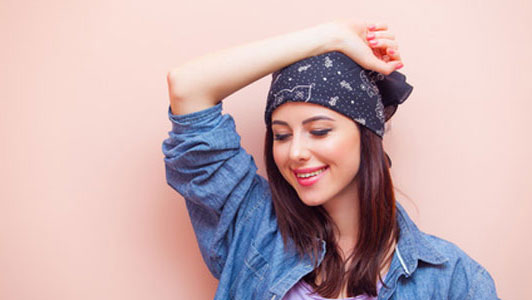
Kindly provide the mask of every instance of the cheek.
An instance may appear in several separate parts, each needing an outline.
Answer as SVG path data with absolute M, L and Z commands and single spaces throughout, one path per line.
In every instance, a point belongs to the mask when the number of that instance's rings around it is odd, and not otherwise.
M 347 167 L 354 168 L 357 170 L 360 162 L 360 146 L 359 142 L 358 137 L 349 136 L 348 138 L 340 137 L 337 139 L 328 141 L 322 145 L 320 153 L 323 157 L 327 157 L 336 164 L 343 167 Z
M 277 145 L 274 144 L 272 148 L 272 152 L 273 158 L 275 163 L 279 169 L 280 170 L 282 170 L 281 166 L 283 165 L 286 160 L 286 156 L 283 150 L 283 147 L 281 147 Z
M 289 174 L 286 173 L 286 166 L 288 157 L 288 153 L 286 149 L 281 145 L 276 146 L 274 145 L 272 149 L 272 153 L 274 161 L 281 175 L 286 181 L 290 181 Z
M 276 165 L 279 165 L 279 152 L 278 147 L 274 146 L 272 146 L 272 153 L 274 161 Z

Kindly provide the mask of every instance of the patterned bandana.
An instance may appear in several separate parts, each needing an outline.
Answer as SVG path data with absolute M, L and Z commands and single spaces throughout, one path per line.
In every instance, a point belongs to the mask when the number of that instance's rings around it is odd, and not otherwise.
M 346 55 L 338 51 L 334 51 L 301 60 L 273 73 L 265 111 L 265 121 L 267 126 L 271 126 L 271 114 L 278 107 L 287 102 L 307 102 L 321 105 L 338 112 L 350 118 L 356 122 L 366 127 L 382 138 L 384 133 L 384 123 L 395 113 L 397 106 L 405 101 L 414 88 L 406 82 L 406 76 L 396 71 L 387 76 L 364 69 Z

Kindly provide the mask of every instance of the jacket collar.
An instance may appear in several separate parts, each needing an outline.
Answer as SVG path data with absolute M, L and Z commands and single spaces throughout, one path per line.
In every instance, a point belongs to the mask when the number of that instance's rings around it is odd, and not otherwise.
M 448 259 L 444 256 L 436 249 L 430 243 L 410 218 L 402 206 L 396 200 L 396 217 L 400 230 L 400 235 L 394 256 L 398 259 L 406 276 L 409 277 L 417 268 L 419 260 L 435 265 L 444 264 Z M 309 256 L 302 260 L 288 260 L 285 265 L 291 265 L 284 276 L 276 280 L 272 285 L 270 292 L 277 295 L 284 295 L 288 290 L 291 287 L 306 274 L 312 271 L 313 268 Z M 326 245 L 325 241 L 321 240 L 322 248 L 319 255 L 319 263 L 321 264 L 325 254 Z
M 396 201 L 397 215 L 397 220 L 400 230 L 400 236 L 396 248 L 396 255 L 404 271 L 408 278 L 417 268 L 419 259 L 420 260 L 433 265 L 437 265 L 445 263 L 448 259 L 435 248 L 410 218 L 404 208 Z
M 288 290 L 298 281 L 306 274 L 310 273 L 313 269 L 313 265 L 312 260 L 310 256 L 306 255 L 303 260 L 299 259 L 297 255 L 291 254 L 293 255 L 287 256 L 287 261 L 283 264 L 286 266 L 291 266 L 287 268 L 286 274 L 280 278 L 275 281 L 270 289 L 270 292 L 277 295 L 285 295 Z M 318 266 L 323 261 L 326 251 L 326 243 L 324 240 L 318 239 L 321 243 L 321 250 L 318 256 Z

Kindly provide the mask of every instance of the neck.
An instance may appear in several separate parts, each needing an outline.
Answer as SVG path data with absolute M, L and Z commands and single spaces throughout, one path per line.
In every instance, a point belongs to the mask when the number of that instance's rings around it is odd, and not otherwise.
M 354 182 L 334 198 L 323 205 L 323 207 L 328 213 L 336 225 L 338 230 L 335 234 L 340 252 L 344 254 L 344 257 L 348 256 L 356 244 L 357 240 L 359 224 L 359 202 L 356 182 Z

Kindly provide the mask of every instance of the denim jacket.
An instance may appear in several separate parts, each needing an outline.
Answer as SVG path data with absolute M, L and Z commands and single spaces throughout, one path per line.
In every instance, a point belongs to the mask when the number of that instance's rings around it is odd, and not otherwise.
M 313 269 L 310 257 L 300 258 L 294 249 L 286 248 L 281 237 L 271 199 L 271 191 L 267 180 L 258 174 L 254 159 L 240 146 L 240 137 L 236 132 L 233 118 L 227 114 L 222 114 L 222 101 L 215 106 L 196 112 L 184 115 L 173 115 L 169 107 L 168 115 L 173 127 L 162 145 L 166 170 L 167 183 L 184 198 L 202 256 L 211 273 L 220 281 L 214 299 L 236 299 L 281 300 L 288 290 Z M 389 270 L 384 282 L 386 286 L 379 291 L 378 299 L 497 299 L 494 281 L 487 271 L 455 245 L 437 237 L 421 232 L 409 217 L 401 205 L 397 203 L 397 221 L 400 228 L 400 235 Z M 325 254 L 325 242 L 322 240 L 322 247 L 319 257 L 320 264 Z

